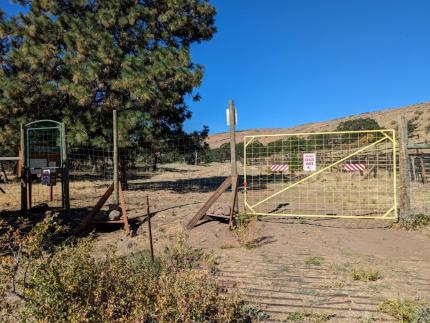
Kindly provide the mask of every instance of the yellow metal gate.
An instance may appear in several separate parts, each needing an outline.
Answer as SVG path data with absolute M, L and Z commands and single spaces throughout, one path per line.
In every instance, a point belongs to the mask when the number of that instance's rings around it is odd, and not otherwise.
M 370 131 L 354 131 L 311 133 L 281 134 L 246 136 L 244 140 L 244 201 L 246 212 L 258 215 L 271 215 L 301 217 L 370 218 L 381 219 L 397 219 L 396 182 L 396 146 L 394 130 L 372 130 Z

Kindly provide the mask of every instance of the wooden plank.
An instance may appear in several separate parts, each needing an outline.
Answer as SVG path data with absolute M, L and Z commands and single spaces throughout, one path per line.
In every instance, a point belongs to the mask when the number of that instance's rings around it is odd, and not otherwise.
M 362 180 L 364 180 L 370 178 L 370 176 L 372 172 L 375 172 L 376 166 L 377 165 L 372 165 L 368 170 L 366 174 L 364 176 Z
M 416 172 L 415 161 L 415 157 L 411 156 L 409 156 L 411 168 L 411 177 L 412 181 L 416 182 Z
M 100 210 L 106 202 L 112 193 L 114 188 L 113 182 L 103 195 L 98 201 L 96 205 L 87 215 L 84 219 L 80 226 L 78 227 L 77 232 L 80 232 L 86 229 L 92 222 L 94 217 Z
M 19 155 L 20 157 L 19 158 L 17 168 L 17 172 L 18 178 L 21 178 L 22 176 L 22 168 L 23 162 L 22 164 L 23 158 L 23 153 L 21 149 L 20 148 Z
M 232 182 L 232 179 L 229 175 L 206 202 L 198 211 L 194 216 L 188 223 L 186 227 L 188 229 L 192 229 L 206 214 L 206 213 L 224 192 L 231 186 Z
M 118 184 L 119 194 L 119 198 L 121 209 L 122 215 L 122 219 L 124 223 L 124 227 L 126 235 L 129 235 L 130 233 L 130 225 L 129 225 L 127 213 L 125 199 L 124 194 L 122 188 L 121 182 L 119 180 Z
M 410 149 L 430 149 L 430 144 L 408 144 L 407 148 Z
M 422 183 L 425 184 L 427 182 L 425 166 L 424 162 L 423 153 L 420 157 L 420 165 L 421 171 Z

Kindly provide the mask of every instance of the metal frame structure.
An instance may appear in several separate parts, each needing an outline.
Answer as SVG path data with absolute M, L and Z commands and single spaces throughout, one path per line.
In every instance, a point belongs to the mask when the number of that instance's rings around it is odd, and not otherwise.
M 397 200 L 397 194 L 396 153 L 396 142 L 395 131 L 391 129 L 382 129 L 380 130 L 358 131 L 338 131 L 314 133 L 297 133 L 258 135 L 244 136 L 244 198 L 245 212 L 260 216 L 314 217 L 313 218 L 323 217 L 361 219 L 398 219 Z M 353 159 L 375 147 L 380 144 L 388 143 L 388 148 L 390 156 L 391 162 L 387 162 L 383 165 L 392 170 L 392 174 L 390 180 L 390 187 L 392 203 L 388 209 L 375 215 L 327 214 L 321 214 L 316 210 L 313 212 L 268 212 L 267 209 L 262 211 L 261 207 L 278 196 L 309 183 L 310 180 L 316 179 L 321 175 L 332 171 L 335 167 L 339 169 L 340 165 Z M 355 148 L 344 155 L 339 154 L 336 160 L 322 166 L 314 171 L 310 173 L 301 172 L 300 176 L 295 176 L 291 170 L 289 175 L 279 174 L 273 174 L 273 177 L 280 178 L 275 184 L 269 183 L 266 189 L 260 189 L 267 191 L 255 201 L 255 195 L 250 199 L 250 191 L 253 192 L 253 186 L 248 186 L 249 179 L 253 180 L 259 176 L 263 177 L 261 169 L 265 168 L 270 169 L 268 154 L 262 158 L 261 157 L 253 158 L 253 154 L 249 152 L 252 143 L 265 138 L 266 142 L 270 138 L 280 138 L 282 143 L 289 138 L 308 138 L 311 136 L 320 136 L 346 138 L 360 138 L 370 134 L 374 141 Z M 325 184 L 318 185 L 316 182 L 310 194 L 324 194 Z M 252 168 L 257 164 L 260 168 L 260 172 L 254 176 Z M 273 193 L 269 191 L 268 186 L 273 187 L 279 186 Z M 368 169 L 367 179 L 370 172 L 374 170 L 376 178 L 377 170 L 372 169 Z M 287 157 L 281 156 L 285 163 L 290 162 Z M 321 193 L 314 190 L 317 186 Z M 297 156 L 305 152 L 298 151 Z M 268 149 L 266 146 L 260 150 Z M 377 168 L 381 165 L 374 165 Z M 270 174 L 263 176 L 270 177 Z M 305 195 L 309 195 L 308 190 Z M 288 177 L 288 180 L 283 180 Z
M 56 143 L 55 147 L 59 147 L 58 158 L 59 164 L 55 163 L 55 166 L 48 164 L 42 168 L 44 169 L 55 170 L 55 178 L 59 177 L 61 180 L 61 207 L 66 211 L 70 209 L 69 186 L 69 179 L 67 159 L 67 153 L 66 132 L 64 123 L 62 123 L 52 120 L 38 120 L 22 126 L 21 131 L 21 155 L 23 159 L 22 161 L 21 196 L 21 209 L 23 213 L 27 213 L 32 208 L 33 174 L 35 170 L 35 166 L 31 164 L 31 159 L 32 133 L 36 133 L 40 131 L 58 131 L 58 133 L 50 137 L 51 141 L 54 137 Z M 51 200 L 52 198 L 53 190 L 51 185 Z

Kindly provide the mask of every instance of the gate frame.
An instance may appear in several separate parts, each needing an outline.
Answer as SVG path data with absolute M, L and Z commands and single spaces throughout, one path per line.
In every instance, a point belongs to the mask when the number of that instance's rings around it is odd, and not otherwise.
M 244 143 L 243 147 L 244 157 L 243 163 L 244 181 L 244 208 L 246 214 L 250 213 L 257 216 L 269 216 L 292 217 L 325 218 L 369 219 L 392 220 L 398 220 L 397 185 L 397 159 L 396 150 L 397 146 L 396 141 L 396 131 L 393 129 L 380 129 L 378 130 L 367 130 L 345 131 L 312 132 L 302 133 L 261 134 L 244 136 Z M 276 214 L 257 212 L 252 209 L 263 203 L 297 185 L 305 181 L 322 173 L 327 170 L 372 147 L 386 140 L 392 141 L 392 161 L 391 165 L 393 168 L 393 206 L 381 216 L 359 216 L 337 215 L 297 214 Z M 360 148 L 356 151 L 319 170 L 280 190 L 251 206 L 247 201 L 247 146 L 253 142 L 255 138 L 281 137 L 302 136 L 319 135 L 342 134 L 359 134 L 361 133 L 382 133 L 384 137 L 372 143 Z M 390 212 L 395 214 L 389 217 Z M 391 133 L 390 137 L 387 133 Z
M 60 156 L 61 164 L 58 168 L 61 173 L 61 195 L 62 209 L 67 212 L 70 210 L 69 181 L 69 177 L 67 153 L 66 128 L 64 123 L 53 120 L 44 119 L 34 121 L 21 126 L 21 154 L 22 161 L 21 166 L 22 166 L 21 177 L 21 211 L 22 215 L 26 214 L 31 211 L 32 205 L 31 199 L 32 191 L 31 182 L 29 152 L 30 154 L 29 145 L 29 139 L 28 132 L 32 130 L 34 131 L 52 129 L 58 129 L 60 142 L 59 146 L 60 148 Z

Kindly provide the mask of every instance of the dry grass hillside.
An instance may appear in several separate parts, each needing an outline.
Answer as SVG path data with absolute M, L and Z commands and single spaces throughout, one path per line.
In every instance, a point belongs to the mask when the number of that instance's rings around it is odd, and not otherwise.
M 318 132 L 334 130 L 340 122 L 357 118 L 370 118 L 374 119 L 384 128 L 392 129 L 396 128 L 397 120 L 400 115 L 404 115 L 408 120 L 412 120 L 416 123 L 418 127 L 415 131 L 411 141 L 414 143 L 424 143 L 430 141 L 430 102 L 428 102 L 397 108 L 393 108 L 372 112 L 368 112 L 357 115 L 320 122 L 310 123 L 288 128 L 263 128 L 246 130 L 237 132 L 237 142 L 242 142 L 244 136 L 248 135 L 261 134 L 299 133 L 302 132 Z M 229 133 L 220 133 L 209 136 L 208 141 L 211 148 L 216 148 L 229 141 Z M 259 141 L 264 143 L 264 139 Z

